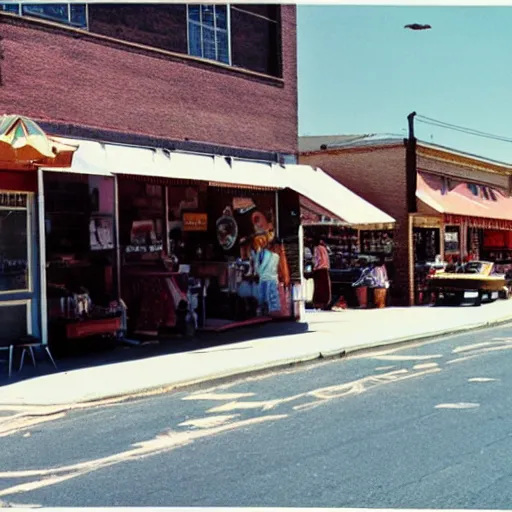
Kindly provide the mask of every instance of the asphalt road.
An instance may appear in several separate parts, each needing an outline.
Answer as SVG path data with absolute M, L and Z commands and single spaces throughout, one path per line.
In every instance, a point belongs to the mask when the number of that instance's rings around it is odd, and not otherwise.
M 7 504 L 54 506 L 207 506 L 449 508 L 511 509 L 512 499 L 512 328 L 507 327 L 450 337 L 438 342 L 330 362 L 265 377 L 246 379 L 210 389 L 191 390 L 59 415 L 47 419 L 18 420 L 0 436 L 0 500 Z

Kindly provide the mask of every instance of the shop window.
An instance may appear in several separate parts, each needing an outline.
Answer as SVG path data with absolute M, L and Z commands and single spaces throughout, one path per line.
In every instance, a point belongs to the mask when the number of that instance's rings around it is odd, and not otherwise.
M 446 226 L 445 230 L 444 239 L 444 248 L 445 254 L 451 255 L 460 253 L 460 228 L 457 226 Z
M 8 12 L 15 14 L 21 14 L 20 9 L 21 7 L 19 3 L 3 3 L 1 4 L 0 5 L 0 10 Z
M 115 265 L 114 243 L 114 189 L 113 179 L 99 176 L 89 176 L 58 173 L 46 173 L 44 182 L 47 267 L 47 279 L 50 309 L 50 316 L 68 316 L 77 313 L 68 311 L 60 299 L 67 297 L 86 296 L 97 306 L 107 306 L 115 297 L 114 269 Z M 75 304 L 71 307 L 77 309 Z
M 230 41 L 228 23 L 228 19 L 229 13 L 226 5 L 198 5 L 188 5 L 187 12 L 188 34 L 188 48 L 189 54 L 195 56 L 228 64 L 230 64 Z
M 138 180 L 119 179 L 120 237 L 121 249 L 123 253 L 123 262 L 128 263 L 136 263 L 154 261 L 158 261 L 161 257 L 164 247 L 164 205 L 162 185 L 148 184 Z
M 272 18 L 252 12 L 244 5 L 236 5 L 231 8 L 231 21 L 232 65 L 272 76 L 282 76 L 281 59 L 280 23 L 277 15 L 279 11 L 271 11 Z
M 0 193 L 0 293 L 7 293 L 29 291 L 31 287 L 30 276 L 30 262 L 29 249 L 31 245 L 29 223 L 29 215 L 26 194 Z
M 0 3 L 0 9 L 5 11 L 24 16 L 29 16 L 57 22 L 81 28 L 87 28 L 87 7 L 85 3 L 77 3 L 68 2 L 64 3 Z

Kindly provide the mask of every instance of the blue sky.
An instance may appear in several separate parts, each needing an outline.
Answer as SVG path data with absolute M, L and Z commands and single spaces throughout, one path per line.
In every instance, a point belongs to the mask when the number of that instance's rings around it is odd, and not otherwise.
M 375 133 L 390 133 L 405 135 L 406 117 L 411 111 L 446 122 L 512 138 L 512 7 L 460 7 L 437 6 L 432 7 L 323 5 L 298 5 L 299 117 L 299 135 L 325 135 Z M 425 141 L 512 163 L 512 143 L 500 142 L 417 123 L 417 137 Z M 432 24 L 432 31 L 404 31 L 403 25 L 414 22 Z

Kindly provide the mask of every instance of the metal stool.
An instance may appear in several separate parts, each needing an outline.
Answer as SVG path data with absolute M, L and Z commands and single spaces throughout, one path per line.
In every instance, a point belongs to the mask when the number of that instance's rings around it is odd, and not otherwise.
M 21 371 L 23 367 L 25 356 L 27 352 L 30 354 L 34 368 L 36 364 L 34 352 L 34 347 L 43 347 L 45 351 L 56 370 L 57 366 L 53 358 L 48 345 L 43 345 L 41 341 L 37 338 L 33 336 L 27 336 L 19 339 L 15 345 L 13 345 L 22 349 L 19 371 Z

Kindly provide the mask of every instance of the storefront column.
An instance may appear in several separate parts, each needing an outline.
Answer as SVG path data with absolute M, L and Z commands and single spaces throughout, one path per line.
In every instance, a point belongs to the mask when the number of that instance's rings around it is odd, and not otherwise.
M 463 220 L 460 225 L 460 244 L 461 260 L 464 261 L 464 257 L 465 258 L 469 255 L 468 246 L 468 224 L 466 220 Z
M 117 299 L 120 300 L 122 296 L 121 287 L 121 248 L 120 244 L 119 223 L 119 194 L 118 177 L 116 174 L 114 177 L 114 231 L 116 267 L 116 279 Z
M 164 220 L 163 224 L 164 238 L 163 243 L 164 241 L 164 247 L 166 258 L 170 257 L 171 249 L 171 242 L 169 234 L 169 192 L 167 186 L 162 186 L 163 201 L 164 207 Z
M 280 237 L 279 222 L 279 197 L 278 195 L 279 193 L 276 189 L 275 194 L 275 234 L 278 239 Z
M 46 244 L 45 221 L 45 210 L 44 189 L 43 170 L 38 167 L 37 174 L 37 181 L 38 185 L 37 198 L 38 234 L 39 252 L 39 275 L 40 289 L 41 341 L 43 345 L 48 345 L 48 328 L 47 305 L 47 292 L 46 269 Z
M 445 235 L 446 231 L 444 222 L 442 223 L 440 227 L 440 241 L 439 254 L 441 258 L 441 261 L 445 261 Z

